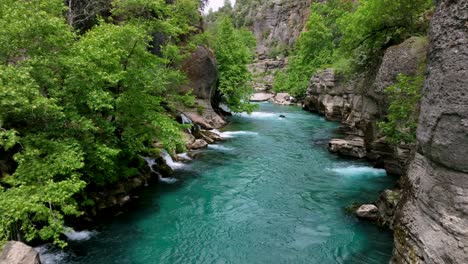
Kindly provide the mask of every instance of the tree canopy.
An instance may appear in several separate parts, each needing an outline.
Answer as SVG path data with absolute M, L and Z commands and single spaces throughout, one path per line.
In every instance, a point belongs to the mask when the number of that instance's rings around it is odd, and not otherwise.
M 153 151 L 154 142 L 158 140 L 167 150 L 184 149 L 180 130 L 186 127 L 176 122 L 172 114 L 176 106 L 185 102 L 188 95 L 179 93 L 177 87 L 186 81 L 186 77 L 177 67 L 189 49 L 186 43 L 189 36 L 195 34 L 201 18 L 198 9 L 201 2 L 194 0 L 179 0 L 172 3 L 162 0 L 109 1 L 107 16 L 95 16 L 92 24 L 78 30 L 72 26 L 83 25 L 79 23 L 71 23 L 66 11 L 79 14 L 80 10 L 72 10 L 61 0 L 35 0 L 27 1 L 5 0 L 0 3 L 0 130 L 0 157 L 10 161 L 8 168 L 0 167 L 2 173 L 0 191 L 0 239 L 51 240 L 60 245 L 66 244 L 59 238 L 64 227 L 64 215 L 79 215 L 79 194 L 89 186 L 106 185 L 137 174 L 141 163 L 139 155 Z M 164 42 L 154 36 L 164 35 Z M 160 52 L 153 52 L 156 46 Z

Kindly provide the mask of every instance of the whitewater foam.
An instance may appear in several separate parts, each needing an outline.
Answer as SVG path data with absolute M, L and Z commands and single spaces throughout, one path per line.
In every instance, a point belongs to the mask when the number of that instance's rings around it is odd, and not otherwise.
M 227 147 L 220 145 L 210 145 L 212 144 L 208 145 L 209 150 L 210 149 L 222 151 L 229 151 L 234 149 L 232 148 Z
M 177 154 L 178 158 L 183 160 L 186 161 L 190 161 L 193 159 L 186 153 L 179 153 L 181 154 Z
M 165 183 L 172 184 L 178 181 L 176 178 L 164 178 L 159 172 L 155 171 L 153 166 L 157 166 L 157 164 L 154 158 L 144 157 L 143 158 L 146 162 L 152 173 L 156 174 L 158 177 L 159 181 Z M 172 158 L 169 156 L 169 157 L 173 163 Z M 172 167 L 168 163 L 168 166 Z M 165 152 L 168 156 L 167 152 Z M 147 185 L 146 183 L 145 186 Z M 166 162 L 167 164 L 167 161 Z
M 230 131 L 226 132 L 222 132 L 222 136 L 226 138 L 230 138 L 238 136 L 258 136 L 258 134 L 257 132 L 247 131 Z
M 40 260 L 42 264 L 54 264 L 61 263 L 68 255 L 62 250 L 58 249 L 54 249 L 51 245 L 52 244 L 46 244 L 34 248 L 35 251 L 39 253 Z
M 264 119 L 269 118 L 275 118 L 279 117 L 280 113 L 276 113 L 262 112 L 253 112 L 250 114 L 243 112 L 245 113 L 241 113 L 240 116 L 250 118 Z
M 370 167 L 362 166 L 349 166 L 347 167 L 329 169 L 332 171 L 341 175 L 350 176 L 358 176 L 362 175 L 371 176 L 385 176 L 387 172 L 383 169 L 379 169 Z
M 76 231 L 70 228 L 66 228 L 66 229 L 67 230 L 62 233 L 69 239 L 67 240 L 76 241 L 83 241 L 88 240 L 97 234 L 97 232 L 95 231 L 90 231 L 86 230 L 80 231 Z
M 175 162 L 166 150 L 162 150 L 161 153 L 161 155 L 165 161 L 168 166 L 175 170 L 179 169 L 185 166 L 185 164 L 180 162 Z

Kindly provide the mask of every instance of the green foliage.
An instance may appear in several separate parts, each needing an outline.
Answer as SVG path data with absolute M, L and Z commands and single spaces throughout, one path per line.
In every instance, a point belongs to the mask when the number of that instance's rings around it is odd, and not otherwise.
M 340 52 L 345 56 L 351 57 L 357 67 L 362 67 L 372 63 L 375 58 L 379 56 L 383 50 L 390 45 L 398 43 L 414 34 L 424 33 L 428 23 L 425 19 L 424 13 L 431 9 L 433 4 L 431 0 L 374 0 L 372 1 L 359 1 L 356 11 L 347 14 L 341 17 L 338 21 L 338 25 L 343 33 L 343 37 L 340 43 Z
M 30 240 L 35 239 L 52 240 L 60 246 L 66 245 L 60 239 L 66 215 L 80 215 L 78 197 L 87 197 L 81 194 L 87 185 L 105 185 L 138 173 L 139 165 L 134 165 L 140 153 L 150 153 L 156 140 L 169 150 L 183 149 L 181 130 L 187 127 L 178 124 L 171 114 L 177 105 L 195 105 L 192 94 L 179 94 L 177 88 L 186 81 L 184 74 L 177 69 L 178 64 L 185 56 L 186 49 L 179 44 L 187 40 L 185 35 L 193 33 L 200 19 L 198 11 L 199 0 L 180 0 L 171 5 L 162 0 L 148 0 L 114 1 L 111 17 L 104 18 L 82 35 L 78 35 L 65 19 L 66 9 L 62 0 L 39 0 L 23 1 L 5 0 L 0 3 L 0 142 L 0 152 L 13 156 L 15 169 L 0 180 L 0 241 L 12 238 Z M 156 33 L 164 34 L 169 41 L 161 44 L 161 54 L 155 55 L 151 53 L 152 37 Z
M 235 30 L 230 19 L 226 17 L 222 19 L 214 36 L 214 49 L 219 68 L 219 89 L 224 96 L 225 101 L 229 108 L 234 112 L 251 112 L 256 106 L 249 103 L 250 97 L 254 90 L 250 85 L 251 75 L 248 70 L 247 65 L 252 62 L 253 56 L 253 51 L 255 40 L 251 32 L 247 30 Z
M 324 3 L 315 3 L 311 5 L 311 12 L 306 25 L 306 31 L 301 34 L 297 41 L 290 57 L 289 64 L 284 72 L 278 72 L 273 87 L 275 91 L 286 91 L 297 97 L 303 96 L 308 84 L 308 80 L 317 70 L 327 67 L 333 67 L 341 74 L 346 75 L 365 70 L 377 63 L 383 52 L 388 46 L 399 43 L 411 35 L 424 34 L 428 24 L 426 13 L 432 9 L 432 0 L 398 0 L 394 1 L 386 0 L 362 0 L 357 2 L 349 0 L 331 0 Z
M 396 145 L 402 143 L 408 144 L 415 143 L 416 139 L 416 134 L 418 110 L 417 106 L 421 96 L 421 90 L 424 78 L 422 74 L 413 77 L 400 74 L 397 79 L 398 81 L 396 84 L 386 88 L 385 93 L 386 91 L 390 104 L 388 114 L 385 121 L 378 123 L 379 127 L 389 143 Z
M 310 15 L 306 26 L 306 30 L 300 36 L 295 44 L 294 50 L 289 58 L 289 62 L 286 71 L 277 73 L 273 87 L 274 91 L 288 91 L 292 96 L 300 97 L 304 95 L 309 83 L 310 78 L 323 64 L 331 63 L 333 48 L 333 35 L 330 29 L 326 26 L 324 17 L 312 9 L 313 12 Z M 324 4 L 317 4 L 312 7 L 318 6 Z

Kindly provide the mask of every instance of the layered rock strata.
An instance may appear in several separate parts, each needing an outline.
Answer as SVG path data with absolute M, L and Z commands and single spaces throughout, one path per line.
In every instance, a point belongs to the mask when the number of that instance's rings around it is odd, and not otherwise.
M 437 0 L 437 8 L 431 23 L 430 34 L 430 47 L 427 71 L 421 106 L 417 135 L 419 145 L 417 153 L 411 163 L 404 187 L 403 202 L 399 205 L 395 231 L 394 263 L 468 263 L 468 66 L 468 2 L 464 0 Z
M 383 137 L 378 133 L 377 122 L 382 120 L 387 112 L 388 104 L 384 89 L 392 84 L 396 83 L 398 74 L 416 75 L 421 64 L 425 60 L 427 47 L 424 38 L 417 38 L 413 37 L 398 45 L 390 47 L 386 51 L 381 64 L 376 72 L 368 72 L 352 79 L 346 79 L 337 74 L 334 69 L 327 69 L 319 72 L 311 78 L 310 85 L 304 103 L 304 109 L 322 114 L 329 120 L 339 121 L 343 124 L 341 131 L 347 136 L 343 139 L 330 141 L 329 149 L 342 155 L 360 158 L 366 157 L 379 162 L 389 173 L 402 175 L 411 150 L 411 146 L 402 145 L 395 147 L 388 145 Z

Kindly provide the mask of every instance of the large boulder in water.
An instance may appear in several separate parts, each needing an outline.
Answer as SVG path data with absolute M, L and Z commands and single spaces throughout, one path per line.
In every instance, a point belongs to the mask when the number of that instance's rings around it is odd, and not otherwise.
M 15 241 L 9 241 L 4 247 L 2 252 L 0 254 L 0 263 L 3 264 L 40 264 L 39 254 L 31 247 L 21 242 Z
M 379 216 L 379 208 L 376 206 L 372 204 L 363 204 L 365 205 L 361 205 L 356 211 L 356 215 L 361 218 L 372 220 L 376 220 Z
M 330 140 L 328 149 L 329 148 L 330 152 L 339 154 L 345 156 L 353 157 L 358 158 L 364 158 L 366 155 L 366 149 L 364 143 L 364 139 L 360 137 L 350 137 L 352 138 L 342 139 L 334 139 Z

